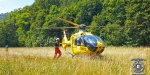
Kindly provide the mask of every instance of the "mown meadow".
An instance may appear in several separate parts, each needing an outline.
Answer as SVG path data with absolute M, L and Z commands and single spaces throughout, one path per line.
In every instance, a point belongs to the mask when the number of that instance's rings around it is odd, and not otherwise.
M 133 60 L 132 62 L 131 59 L 134 58 L 143 58 L 147 60 L 142 62 L 144 62 L 144 64 L 145 68 L 143 72 L 144 73 L 147 75 L 150 75 L 150 52 L 150 48 L 146 47 L 113 47 L 109 46 L 111 47 L 106 47 L 104 52 L 102 53 L 102 57 L 94 56 L 89 56 L 85 55 L 75 56 L 73 59 L 69 53 L 70 51 L 71 53 L 71 49 L 69 47 L 66 52 L 61 48 L 63 54 L 62 55 L 59 59 L 55 60 L 53 59 L 54 49 L 53 47 L 42 47 L 28 48 L 24 47 L 20 48 L 9 48 L 7 53 L 5 50 L 5 48 L 0 48 L 0 75 L 130 75 L 134 73 L 132 69 Z

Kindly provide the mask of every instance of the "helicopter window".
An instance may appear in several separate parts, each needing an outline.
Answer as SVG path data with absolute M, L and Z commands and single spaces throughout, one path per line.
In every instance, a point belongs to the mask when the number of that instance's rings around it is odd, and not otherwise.
M 77 45 L 77 39 L 74 40 L 74 45 Z
M 73 41 L 75 41 L 74 44 L 78 46 L 82 45 L 81 44 L 80 38 L 77 38 Z
M 98 40 L 104 44 L 103 40 L 99 37 L 97 36 L 95 36 Z
M 87 30 L 80 29 L 79 32 L 87 32 Z
M 74 40 L 74 44 L 78 46 L 82 45 L 83 46 L 84 45 L 82 41 L 81 37 L 79 37 Z
M 79 46 L 83 45 L 81 46 L 86 46 L 88 44 L 96 45 L 97 43 L 97 38 L 96 40 L 95 36 L 87 35 L 86 36 L 82 36 L 75 39 L 74 42 L 75 45 Z M 100 38 L 99 37 L 99 39 L 100 39 Z
M 88 43 L 92 43 L 97 42 L 96 38 L 90 35 L 88 35 L 84 37 L 84 41 L 85 39 Z

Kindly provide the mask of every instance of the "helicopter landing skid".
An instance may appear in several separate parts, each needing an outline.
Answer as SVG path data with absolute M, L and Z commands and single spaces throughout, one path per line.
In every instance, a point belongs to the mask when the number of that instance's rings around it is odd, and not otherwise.
M 73 59 L 75 55 L 69 52 L 67 53 L 71 54 L 71 55 Z

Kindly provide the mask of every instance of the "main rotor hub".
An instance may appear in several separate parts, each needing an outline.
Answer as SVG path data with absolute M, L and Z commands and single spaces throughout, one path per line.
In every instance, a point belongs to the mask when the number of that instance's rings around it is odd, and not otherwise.
M 80 24 L 79 28 L 81 29 L 85 29 L 86 27 L 86 25 L 84 24 Z

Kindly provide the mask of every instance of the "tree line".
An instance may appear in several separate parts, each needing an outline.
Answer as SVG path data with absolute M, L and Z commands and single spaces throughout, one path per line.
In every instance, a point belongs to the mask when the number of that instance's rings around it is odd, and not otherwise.
M 16 9 L 8 14 L 8 17 L 4 19 L 0 22 L 0 40 L 1 38 L 0 44 L 1 48 L 7 44 L 10 46 L 25 47 L 38 47 L 49 46 L 53 46 L 56 37 L 62 38 L 62 30 L 60 29 L 45 29 L 43 28 L 58 27 L 67 26 L 71 26 L 70 24 L 57 20 L 58 17 L 63 18 L 69 20 L 78 24 L 86 24 L 87 26 L 91 26 L 93 27 L 87 30 L 90 31 L 94 34 L 100 36 L 104 41 L 106 45 L 123 46 L 147 46 L 150 42 L 150 1 L 148 0 L 35 0 L 35 2 L 30 6 L 26 6 L 23 8 Z M 72 34 L 78 31 L 76 30 L 78 29 L 68 29 L 66 30 L 68 38 Z M 95 28 L 95 26 L 105 26 L 102 28 Z

